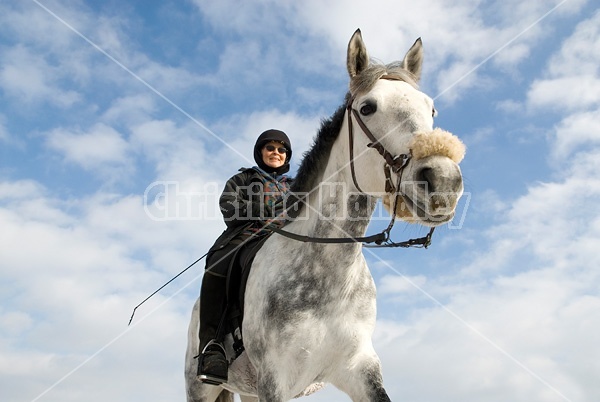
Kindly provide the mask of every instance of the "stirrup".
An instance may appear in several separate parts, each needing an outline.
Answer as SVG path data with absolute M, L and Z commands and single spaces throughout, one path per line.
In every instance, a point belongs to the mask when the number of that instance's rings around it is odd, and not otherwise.
M 217 386 L 221 385 L 227 382 L 227 379 L 224 379 L 220 377 L 217 377 L 206 374 L 200 374 L 198 377 L 202 383 Z
M 227 359 L 227 355 L 224 348 L 221 343 L 214 340 L 211 340 L 205 347 L 202 352 L 199 356 L 198 369 L 198 378 L 204 383 L 212 385 L 220 385 L 227 382 L 228 378 L 227 374 L 228 368 L 229 363 Z M 205 354 L 208 352 L 214 352 L 219 354 L 223 356 L 225 367 L 224 376 L 215 375 L 214 373 L 203 373 L 202 369 L 204 365 Z
M 223 345 L 219 342 L 214 339 L 210 341 L 209 341 L 200 354 L 201 356 L 205 354 L 208 351 L 209 347 L 216 346 L 222 353 L 225 357 L 226 359 L 227 354 Z

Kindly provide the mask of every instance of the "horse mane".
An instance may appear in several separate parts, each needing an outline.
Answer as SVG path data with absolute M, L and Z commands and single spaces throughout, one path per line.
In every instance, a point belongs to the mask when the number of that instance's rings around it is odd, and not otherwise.
M 350 95 L 347 94 L 344 102 L 330 118 L 322 119 L 320 128 L 317 134 L 314 138 L 311 147 L 304 153 L 294 181 L 291 187 L 291 191 L 297 194 L 307 193 L 314 189 L 320 176 L 324 170 L 330 155 L 332 147 L 340 132 L 342 125 L 347 103 L 350 99 Z

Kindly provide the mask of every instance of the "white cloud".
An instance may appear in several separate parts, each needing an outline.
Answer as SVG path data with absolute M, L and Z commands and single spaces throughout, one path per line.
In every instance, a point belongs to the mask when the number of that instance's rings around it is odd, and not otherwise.
M 202 127 L 192 123 L 185 123 L 180 126 L 172 120 L 149 120 L 131 126 L 131 144 L 134 150 L 152 162 L 156 170 L 156 178 L 163 180 L 177 180 L 181 181 L 192 180 L 200 180 L 204 177 L 209 177 L 216 167 L 208 158 L 207 144 L 214 137 Z M 229 158 L 232 163 L 237 159 Z
M 162 393 L 174 399 L 183 397 L 183 385 L 180 371 L 186 326 L 191 305 L 188 298 L 176 298 L 153 313 L 151 321 L 143 318 L 191 279 L 197 279 L 186 292 L 197 293 L 199 275 L 202 271 L 202 262 L 177 284 L 156 296 L 139 310 L 133 328 L 127 330 L 127 322 L 133 306 L 198 256 L 210 243 L 219 231 L 209 234 L 211 223 L 155 222 L 145 216 L 141 197 L 114 197 L 99 196 L 77 202 L 66 202 L 47 196 L 48 191 L 34 181 L 4 182 L 0 187 L 4 198 L 0 213 L 2 225 L 0 256 L 4 285 L 2 289 L 4 300 L 0 314 L 0 356 L 2 387 L 6 400 L 32 400 L 71 370 L 77 368 L 63 385 L 59 384 L 40 400 L 78 400 L 91 391 L 101 399 L 118 399 L 128 392 L 128 384 L 138 378 L 151 379 Z M 102 385 L 107 372 L 118 373 L 107 388 Z M 139 362 L 144 361 L 152 349 L 157 355 L 140 369 Z M 181 351 L 167 356 L 158 351 L 170 347 Z M 21 351 L 23 339 L 27 339 L 27 349 Z M 169 366 L 171 374 L 160 373 Z M 36 209 L 29 208 L 27 203 L 36 204 Z
M 600 72 L 598 68 L 600 60 L 600 13 L 598 11 L 588 19 L 578 24 L 572 36 L 563 42 L 559 52 L 550 59 L 545 78 L 534 81 L 527 96 L 529 106 L 533 108 L 549 108 L 553 110 L 579 111 L 583 109 L 596 108 L 600 105 L 598 94 L 600 90 Z
M 75 163 L 88 170 L 97 169 L 102 170 L 105 166 L 116 165 L 127 165 L 129 156 L 129 149 L 127 141 L 113 128 L 101 123 L 93 125 L 87 132 L 80 132 L 60 129 L 56 129 L 48 133 L 46 143 L 52 149 L 61 152 L 67 161 Z
M 58 51 L 72 48 L 73 42 L 79 40 L 67 29 L 56 29 L 61 23 L 54 18 L 49 18 L 50 14 L 34 2 L 19 2 L 14 4 L 4 3 L 0 6 L 0 18 L 1 24 L 9 39 L 17 38 L 20 43 L 27 44 L 39 43 L 43 49 L 51 49 Z M 82 1 L 75 1 L 66 6 L 58 2 L 39 2 L 43 5 L 47 6 L 57 14 L 72 22 L 76 26 L 80 24 L 84 26 L 89 25 L 92 21 L 89 15 L 81 11 Z
M 599 100 L 597 95 L 600 90 L 600 78 L 595 76 L 587 75 L 576 75 L 538 81 L 534 82 L 528 95 L 528 101 L 531 106 L 537 108 L 546 108 L 553 111 L 562 110 L 575 111 L 599 105 Z
M 0 196 L 2 200 L 21 199 L 25 199 L 33 196 L 37 196 L 43 190 L 43 186 L 36 182 L 32 180 L 22 180 L 24 181 L 12 182 L 0 182 Z
M 48 64 L 46 60 L 38 55 L 34 54 L 26 48 L 19 46 L 7 51 L 3 58 L 2 65 L 0 68 L 0 85 L 10 94 L 23 103 L 28 103 L 41 101 L 61 107 L 67 107 L 80 100 L 80 95 L 75 91 L 62 88 L 57 82 L 60 74 L 57 68 Z
M 571 157 L 573 152 L 579 147 L 586 146 L 595 146 L 600 145 L 600 108 L 594 111 L 575 113 L 562 120 L 555 129 L 556 137 L 553 152 L 553 158 L 555 163 L 560 163 L 566 158 Z M 596 99 L 600 102 L 598 95 L 600 91 L 596 93 Z
M 104 112 L 103 117 L 108 122 L 117 124 L 124 123 L 128 125 L 140 124 L 150 118 L 150 117 L 158 108 L 156 104 L 157 98 L 148 94 L 137 94 L 135 95 L 121 97 L 114 100 L 108 109 Z
M 281 11 L 289 10 L 289 4 L 278 2 L 273 0 L 259 3 L 252 2 L 242 3 L 228 1 L 216 3 L 215 2 L 200 0 L 194 0 L 193 3 L 198 7 L 202 14 L 206 16 L 210 24 L 216 29 L 222 31 L 228 31 L 232 28 L 235 33 L 247 35 L 249 33 L 260 32 L 271 34 L 271 28 L 285 26 L 285 21 L 275 17 L 283 17 L 287 14 Z M 231 13 L 231 9 L 236 9 L 237 13 Z
M 392 275 L 388 275 L 380 279 L 380 284 L 377 291 L 382 295 L 401 293 L 413 293 L 418 291 L 418 288 L 426 284 L 427 279 L 424 275 L 420 275 L 412 277 Z
M 571 368 L 583 363 L 594 372 L 599 368 L 597 361 L 584 357 L 582 353 L 564 354 L 584 338 L 589 353 L 598 349 L 579 330 L 581 317 L 591 313 L 600 303 L 600 298 L 579 296 L 573 292 L 571 275 L 561 275 L 551 270 L 539 270 L 499 280 L 490 287 L 454 295 L 446 307 L 469 325 L 459 321 L 442 309 L 422 309 L 420 313 L 414 311 L 413 320 L 404 323 L 408 329 L 396 332 L 397 337 L 376 345 L 381 350 L 388 389 L 410 400 L 423 401 L 436 399 L 503 401 L 532 401 L 594 400 L 593 382 L 577 377 Z M 585 325 L 587 330 L 597 331 L 600 327 L 598 320 L 588 318 Z M 383 325 L 384 331 L 387 323 L 379 321 Z
M 600 11 L 597 11 L 587 19 L 578 24 L 574 32 L 568 39 L 564 41 L 559 52 L 551 58 L 548 68 L 548 72 L 551 77 L 556 77 L 578 75 L 576 76 L 598 75 L 598 59 L 600 52 Z
M 585 1 L 572 1 L 561 4 L 559 8 L 537 24 L 531 25 L 561 2 L 557 1 L 549 2 L 530 2 L 526 4 L 516 1 L 496 3 L 485 7 L 485 15 L 480 1 L 448 2 L 443 1 L 409 2 L 380 1 L 367 3 L 361 2 L 334 2 L 325 9 L 320 2 L 304 2 L 297 6 L 292 23 L 298 30 L 310 26 L 311 30 L 319 34 L 325 32 L 334 51 L 343 57 L 351 32 L 360 27 L 371 55 L 386 62 L 401 59 L 416 37 L 422 37 L 426 54 L 424 81 L 435 80 L 434 86 L 437 93 L 445 92 L 443 101 L 452 101 L 465 94 L 466 90 L 480 85 L 479 80 L 486 80 L 485 69 L 470 70 L 518 37 L 516 41 L 493 57 L 490 62 L 502 66 L 514 65 L 526 59 L 539 40 L 550 32 L 554 15 L 573 13 L 581 8 Z M 445 93 L 450 86 L 454 89 Z M 428 76 L 435 72 L 435 78 Z M 331 15 L 337 16 L 333 21 Z
M 238 152 L 238 156 L 229 148 L 214 140 L 217 158 L 223 162 L 215 174 L 221 176 L 224 171 L 234 172 L 241 167 L 250 167 L 256 164 L 253 158 L 253 150 L 256 139 L 263 131 L 273 128 L 285 131 L 292 142 L 293 157 L 291 165 L 294 172 L 302 158 L 302 154 L 308 149 L 320 124 L 318 116 L 305 116 L 292 112 L 282 112 L 276 109 L 258 110 L 251 114 L 238 114 L 223 119 L 214 125 L 213 129 L 230 147 Z M 221 177 L 225 180 L 233 173 Z
M 44 2 L 42 7 L 31 2 L 26 5 L 7 7 L 2 17 L 5 23 L 4 27 L 10 34 L 9 39 L 17 38 L 0 56 L 0 83 L 6 92 L 19 103 L 43 102 L 63 108 L 72 108 L 85 97 L 87 103 L 92 95 L 100 104 L 116 87 L 120 93 L 131 88 L 135 90 L 143 88 L 163 94 L 186 91 L 206 82 L 193 71 L 164 63 L 158 63 L 139 50 L 131 39 L 135 26 L 126 14 L 129 9 L 123 9 L 123 14 L 116 13 L 109 17 L 101 14 L 95 15 L 81 2 L 70 4 L 68 8 L 59 3 Z
M 574 31 L 573 35 L 563 42 L 558 52 L 549 60 L 546 77 L 533 82 L 527 96 L 528 106 L 532 109 L 546 109 L 563 112 L 565 117 L 554 127 L 553 163 L 561 163 L 565 158 L 572 157 L 573 152 L 580 151 L 582 146 L 594 146 L 598 144 L 600 128 L 598 121 L 600 110 L 600 71 L 598 67 L 600 63 L 600 12 L 596 12 L 588 19 L 578 24 Z

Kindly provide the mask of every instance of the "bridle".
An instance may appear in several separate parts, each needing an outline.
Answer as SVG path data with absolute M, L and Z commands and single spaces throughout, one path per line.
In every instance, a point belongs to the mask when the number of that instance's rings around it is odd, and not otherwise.
M 349 161 L 352 179 L 355 187 L 359 192 L 366 194 L 359 185 L 356 177 L 354 161 L 354 137 L 352 119 L 352 115 L 363 132 L 371 142 L 366 145 L 370 148 L 374 148 L 385 159 L 384 172 L 386 177 L 385 186 L 385 192 L 394 196 L 394 204 L 391 210 L 391 220 L 386 229 L 376 235 L 360 237 L 323 238 L 300 235 L 284 230 L 273 225 L 268 225 L 267 228 L 286 237 L 303 242 L 324 243 L 346 243 L 361 242 L 366 247 L 421 247 L 426 248 L 430 245 L 433 232 L 435 228 L 431 227 L 427 235 L 423 237 L 402 242 L 394 242 L 390 240 L 390 232 L 395 222 L 395 212 L 400 198 L 402 198 L 398 193 L 401 183 L 403 171 L 410 161 L 412 156 L 410 151 L 406 154 L 393 155 L 379 142 L 362 120 L 359 113 L 352 106 L 354 99 L 353 97 L 348 100 L 346 109 L 348 122 L 349 150 Z M 389 80 L 404 81 L 400 76 L 387 74 L 379 78 Z M 392 172 L 398 176 L 398 181 L 395 186 L 392 179 Z M 375 245 L 368 244 L 375 243 Z
M 385 161 L 384 170 L 386 176 L 385 189 L 386 193 L 394 194 L 400 186 L 394 187 L 391 177 L 391 170 L 401 178 L 403 170 L 409 162 L 412 156 L 410 152 L 406 154 L 393 155 L 379 142 L 362 120 L 359 113 L 352 106 L 354 98 L 351 98 L 348 102 L 346 110 L 347 110 L 348 124 L 350 161 L 351 175 L 356 188 L 360 193 L 365 193 L 358 184 L 356 177 L 354 162 L 354 137 L 353 132 L 352 115 L 354 117 L 363 132 L 371 142 L 366 147 L 375 148 Z M 401 80 L 400 76 L 388 75 L 384 75 L 379 79 L 396 80 Z

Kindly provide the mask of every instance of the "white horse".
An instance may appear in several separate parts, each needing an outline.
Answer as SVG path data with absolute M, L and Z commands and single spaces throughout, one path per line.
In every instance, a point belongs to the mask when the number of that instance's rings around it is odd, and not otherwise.
M 195 304 L 189 329 L 186 357 L 186 381 L 188 402 L 233 401 L 233 393 L 238 393 L 243 401 L 284 401 L 314 392 L 326 383 L 331 383 L 355 401 L 389 401 L 383 382 L 380 362 L 371 341 L 376 319 L 376 292 L 374 282 L 362 253 L 362 243 L 331 244 L 299 242 L 276 233 L 268 239 L 255 258 L 246 287 L 243 329 L 245 352 L 230 365 L 228 382 L 219 386 L 202 384 L 196 377 L 197 366 L 199 301 Z M 361 34 L 357 29 L 348 45 L 347 66 L 350 77 L 350 90 L 345 104 L 328 120 L 324 121 L 310 151 L 306 153 L 299 169 L 292 191 L 305 194 L 301 217 L 291 221 L 285 228 L 289 232 L 312 237 L 363 237 L 378 199 L 383 197 L 383 205 L 403 220 L 433 227 L 451 220 L 463 189 L 461 172 L 458 165 L 464 155 L 464 146 L 457 137 L 433 127 L 434 108 L 432 99 L 417 89 L 423 54 L 421 41 L 417 40 L 401 62 L 384 65 L 370 63 Z M 230 338 L 225 346 L 232 355 Z

